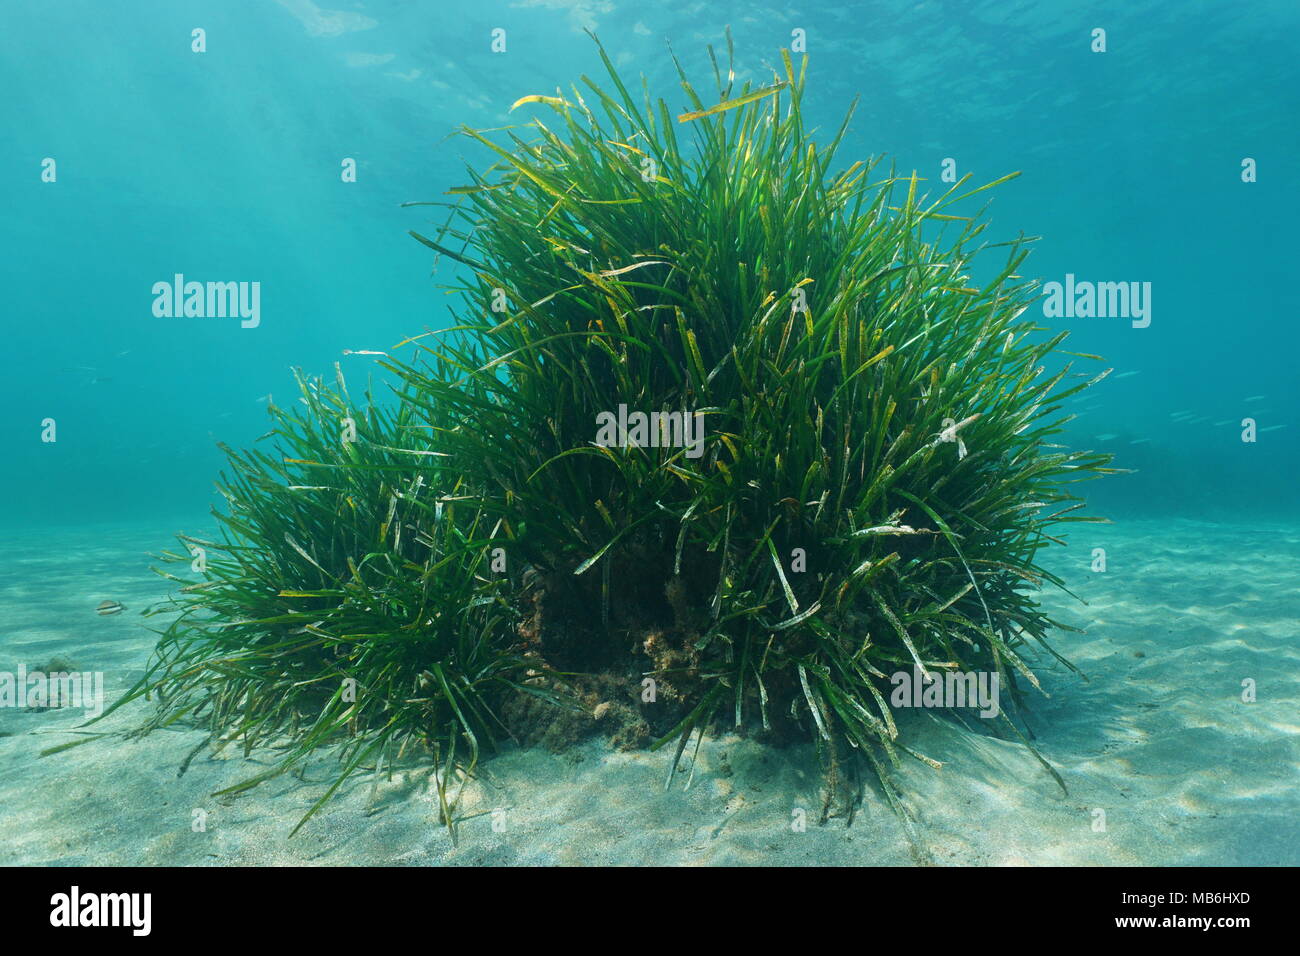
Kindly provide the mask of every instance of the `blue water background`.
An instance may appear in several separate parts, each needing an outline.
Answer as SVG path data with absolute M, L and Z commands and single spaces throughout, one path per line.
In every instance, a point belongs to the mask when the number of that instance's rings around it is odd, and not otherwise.
M 991 236 L 1042 235 L 1025 273 L 1046 280 L 1151 281 L 1152 325 L 1136 330 L 1124 319 L 1044 319 L 1073 333 L 1069 348 L 1103 354 L 1116 374 L 1079 403 L 1071 441 L 1106 448 L 1139 473 L 1096 485 L 1095 505 L 1111 514 L 1163 514 L 1272 522 L 1295 516 L 1300 448 L 1296 257 L 1300 97 L 1295 50 L 1300 4 L 1280 2 L 899 2 L 770 4 L 743 2 L 364 2 L 8 0 L 0 14 L 0 175 L 6 208 L 0 232 L 5 373 L 0 389 L 0 527 L 158 519 L 162 535 L 187 519 L 202 525 L 222 459 L 213 442 L 246 445 L 267 429 L 264 396 L 291 397 L 290 367 L 331 375 L 335 361 L 360 386 L 373 362 L 342 349 L 386 349 L 410 334 L 448 324 L 447 299 L 430 276 L 434 256 L 406 234 L 436 228 L 428 207 L 400 208 L 464 182 L 468 143 L 446 137 L 457 125 L 504 126 L 513 100 L 603 73 L 585 28 L 595 29 L 628 79 L 641 73 L 674 110 L 688 105 L 675 85 L 667 42 L 704 89 L 711 83 L 705 44 L 724 48 L 724 27 L 733 28 L 739 78 L 766 81 L 795 28 L 805 30 L 811 62 L 805 112 L 830 135 L 854 96 L 862 97 L 843 161 L 884 153 L 936 189 L 944 157 L 981 182 L 1024 171 L 994 194 Z M 155 318 L 151 286 L 178 273 L 190 279 L 261 282 L 261 327 L 243 330 L 236 319 Z M 1254 444 L 1240 441 L 1240 420 L 1251 415 L 1265 431 Z M 358 160 L 358 182 L 341 182 L 342 158 Z M 1242 158 L 1257 160 L 1259 182 L 1241 182 Z M 1107 30 L 1107 53 L 1091 53 L 1092 29 Z M 57 420 L 58 443 L 41 442 L 41 421 Z M 41 182 L 43 158 L 57 160 L 57 183 Z M 491 52 L 492 29 L 506 29 L 507 53 Z M 207 53 L 191 52 L 193 28 L 206 30 Z

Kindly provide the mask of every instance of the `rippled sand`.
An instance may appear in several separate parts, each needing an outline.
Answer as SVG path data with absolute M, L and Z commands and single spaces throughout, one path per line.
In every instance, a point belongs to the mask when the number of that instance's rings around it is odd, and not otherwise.
M 1049 699 L 1036 696 L 1028 720 L 1037 746 L 1070 788 L 1067 797 L 1019 742 L 998 740 L 919 712 L 903 722 L 915 748 L 945 763 L 939 772 L 909 759 L 896 777 L 917 824 L 915 845 L 877 793 L 870 791 L 851 828 L 838 819 L 819 827 L 820 777 L 810 749 L 774 750 L 732 736 L 704 743 L 689 791 L 684 772 L 664 791 L 669 753 L 616 753 L 595 740 L 563 755 L 521 750 L 491 759 L 467 791 L 457 846 L 438 824 L 426 773 L 413 770 L 377 784 L 360 777 L 292 840 L 287 833 L 329 783 L 330 762 L 316 763 L 299 779 L 281 778 L 230 801 L 209 796 L 259 770 L 267 758 L 197 757 L 179 780 L 176 770 L 203 736 L 195 731 L 160 732 L 140 741 L 104 740 L 38 760 L 39 750 L 68 741 L 78 713 L 0 708 L 0 864 L 720 864 L 867 865 L 912 863 L 1022 865 L 1300 865 L 1300 527 L 1268 530 L 1194 522 L 1152 522 L 1083 528 L 1052 563 L 1088 606 L 1056 593 L 1044 596 L 1065 620 L 1087 628 L 1087 635 L 1060 634 L 1056 646 L 1088 675 L 1086 682 L 1045 657 L 1035 664 Z M 106 676 L 110 700 L 138 676 L 154 640 L 138 611 L 167 593 L 165 583 L 147 572 L 147 552 L 170 544 L 157 528 L 130 527 L 6 536 L 0 547 L 0 671 L 41 664 L 57 655 Z M 125 614 L 99 618 L 93 608 L 107 598 L 127 605 Z M 1094 546 L 1107 549 L 1107 572 L 1089 571 Z M 1255 681 L 1258 700 L 1242 702 L 1242 681 Z M 195 810 L 207 812 L 206 830 L 193 832 Z M 791 824 L 800 810 L 810 819 L 802 833 Z

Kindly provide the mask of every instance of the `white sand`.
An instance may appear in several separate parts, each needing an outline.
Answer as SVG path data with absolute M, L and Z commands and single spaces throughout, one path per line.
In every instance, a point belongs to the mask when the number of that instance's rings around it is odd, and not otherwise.
M 1045 597 L 1065 620 L 1089 627 L 1087 636 L 1061 634 L 1056 646 L 1090 676 L 1086 683 L 1044 657 L 1035 666 L 1051 699 L 1037 698 L 1029 720 L 1038 746 L 1070 787 L 1067 798 L 1022 745 L 970 732 L 920 712 L 902 722 L 916 748 L 946 764 L 939 772 L 909 759 L 895 777 L 917 821 L 923 855 L 939 864 L 1128 865 L 1135 864 L 1300 865 L 1300 651 L 1296 594 L 1300 564 L 1300 528 L 1263 531 L 1193 522 L 1130 522 L 1078 531 L 1052 565 L 1091 606 L 1055 594 Z M 670 753 L 617 753 L 595 740 L 560 757 L 533 750 L 494 757 L 467 792 L 457 846 L 438 824 L 425 775 L 414 771 L 378 785 L 359 777 L 292 840 L 288 831 L 329 783 L 330 762 L 313 764 L 304 782 L 283 777 L 232 800 L 209 796 L 266 766 L 268 758 L 198 757 L 180 780 L 176 769 L 202 735 L 193 731 L 159 732 L 139 742 L 103 741 L 38 760 L 39 750 L 66 741 L 79 715 L 65 711 L 28 712 L 0 708 L 0 742 L 0 864 L 714 864 L 881 865 L 915 861 L 899 822 L 872 790 L 851 829 L 840 819 L 818 827 L 819 774 L 809 748 L 779 751 L 732 737 L 705 742 L 690 791 L 681 772 L 669 793 L 662 788 Z M 154 641 L 137 612 L 167 591 L 166 583 L 148 573 L 145 552 L 169 546 L 166 527 L 7 535 L 0 549 L 0 671 L 64 654 L 85 670 L 105 671 L 112 698 L 138 675 Z M 93 609 L 104 598 L 127 604 L 126 614 L 98 618 Z M 1106 547 L 1109 571 L 1090 573 L 1090 549 Z M 805 808 L 811 823 L 803 833 L 791 829 L 792 811 Z M 1240 700 L 1244 678 L 1258 682 L 1258 702 Z M 208 811 L 206 832 L 190 828 L 195 809 Z M 1106 831 L 1093 830 L 1096 809 L 1105 811 Z

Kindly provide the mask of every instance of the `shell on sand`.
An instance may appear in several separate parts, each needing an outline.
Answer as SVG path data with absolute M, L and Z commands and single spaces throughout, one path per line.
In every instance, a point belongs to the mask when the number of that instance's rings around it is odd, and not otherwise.
M 117 602 L 113 601 L 105 600 L 96 609 L 98 614 L 103 615 L 110 615 L 118 613 L 125 610 L 125 606 Z

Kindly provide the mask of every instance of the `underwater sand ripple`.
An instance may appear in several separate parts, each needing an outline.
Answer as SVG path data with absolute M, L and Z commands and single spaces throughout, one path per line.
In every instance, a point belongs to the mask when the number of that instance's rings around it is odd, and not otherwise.
M 1300 661 L 1293 601 L 1300 569 L 1300 528 L 1274 532 L 1190 522 L 1126 522 L 1077 534 L 1053 566 L 1092 607 L 1047 594 L 1065 621 L 1093 623 L 1087 636 L 1063 635 L 1058 647 L 1090 676 L 1088 683 L 1046 659 L 1038 669 L 1050 699 L 1038 699 L 1027 717 L 1038 746 L 1071 788 L 1066 797 L 1021 745 L 966 730 L 924 714 L 909 715 L 922 751 L 948 764 L 937 772 L 909 760 L 899 774 L 926 853 L 938 864 L 1051 865 L 1295 865 L 1300 863 L 1297 720 L 1300 709 Z M 401 864 L 905 865 L 915 861 L 898 821 L 873 792 L 849 829 L 839 819 L 819 828 L 820 776 L 809 747 L 777 751 L 733 736 L 704 742 L 691 789 L 683 791 L 685 773 L 664 793 L 665 753 L 614 753 L 592 740 L 563 755 L 518 750 L 491 760 L 467 793 L 457 846 L 439 826 L 424 772 L 401 772 L 375 788 L 361 777 L 292 841 L 286 835 L 329 782 L 328 764 L 309 765 L 304 782 L 283 778 L 232 801 L 209 796 L 250 774 L 239 758 L 198 756 L 179 780 L 176 769 L 203 736 L 196 731 L 160 732 L 143 741 L 93 744 L 40 760 L 38 750 L 66 740 L 77 714 L 0 712 L 0 826 L 0 864 Z M 141 609 L 166 592 L 148 572 L 144 553 L 165 537 L 157 528 L 123 528 L 85 549 L 83 536 L 9 538 L 0 554 L 0 670 L 58 653 L 107 671 L 109 687 L 118 693 L 142 668 L 154 640 L 134 611 L 101 619 L 92 612 L 101 595 Z M 1090 549 L 1107 548 L 1109 571 L 1089 573 Z M 1249 677 L 1258 683 L 1258 701 L 1242 703 L 1240 681 Z M 811 818 L 806 833 L 790 829 L 797 808 Z M 206 832 L 190 827 L 195 809 L 208 812 Z M 1106 832 L 1092 829 L 1097 809 L 1106 812 Z

